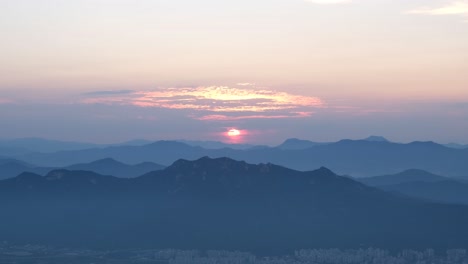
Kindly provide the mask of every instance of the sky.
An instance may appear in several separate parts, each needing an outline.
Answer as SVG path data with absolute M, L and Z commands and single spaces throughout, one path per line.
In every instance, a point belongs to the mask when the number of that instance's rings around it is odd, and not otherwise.
M 379 134 L 397 142 L 426 141 L 468 143 L 468 20 L 468 0 L 240 0 L 234 1 L 200 0 L 0 0 L 0 138 L 39 137 L 53 139 L 108 143 L 137 139 L 171 139 L 218 140 L 234 143 L 278 144 L 285 139 L 294 137 L 318 141 L 331 141 L 346 138 L 357 139 Z M 239 129 L 239 134 L 228 136 L 228 130 Z

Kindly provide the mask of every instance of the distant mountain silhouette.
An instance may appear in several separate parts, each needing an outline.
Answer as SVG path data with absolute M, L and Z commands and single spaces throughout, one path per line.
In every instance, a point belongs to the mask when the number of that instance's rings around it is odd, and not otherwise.
M 258 148 L 253 148 L 245 150 L 236 150 L 228 148 L 218 149 L 207 149 L 191 146 L 183 143 L 172 141 L 159 141 L 145 146 L 117 146 L 74 151 L 68 151 L 46 154 L 37 153 L 25 155 L 18 158 L 33 164 L 49 167 L 63 167 L 78 163 L 86 163 L 105 158 L 112 158 L 128 164 L 134 164 L 142 162 L 152 162 L 164 165 L 168 165 L 180 158 L 192 160 L 205 156 L 216 157 L 228 157 L 247 161 L 253 163 L 269 162 L 299 170 L 310 170 L 318 167 L 325 166 L 340 174 L 356 177 L 362 177 L 397 173 L 409 169 L 415 168 L 450 177 L 468 177 L 468 149 L 458 149 L 448 148 L 432 142 L 416 142 L 404 144 L 381 141 L 351 140 L 343 140 L 338 142 L 323 145 L 319 145 L 304 149 Z
M 446 181 L 426 182 L 416 182 L 418 181 L 399 183 L 401 184 L 378 186 L 383 190 L 403 194 L 408 196 L 422 199 L 426 199 L 432 201 L 448 203 L 455 204 L 464 204 L 468 205 L 468 184 L 454 180 L 444 180 Z
M 286 140 L 281 144 L 277 146 L 277 148 L 287 150 L 300 150 L 309 148 L 314 147 L 319 145 L 330 144 L 328 143 L 324 143 L 314 142 L 307 140 L 303 140 L 295 138 L 291 138 Z
M 120 143 L 112 144 L 100 144 L 66 141 L 52 140 L 40 138 L 17 138 L 19 139 L 0 140 L 0 155 L 10 156 L 15 156 L 28 154 L 33 153 L 52 153 L 62 151 L 67 151 L 82 150 L 94 148 L 102 148 L 116 146 L 141 146 L 153 143 L 154 141 L 139 139 L 132 140 Z
M 277 148 L 287 150 L 301 150 L 314 147 L 317 146 L 325 145 L 334 143 L 336 142 L 316 142 L 294 138 L 290 138 L 285 141 L 281 144 L 277 146 Z M 379 136 L 371 136 L 362 140 L 364 141 L 377 142 L 389 142 L 386 138 Z
M 28 153 L 32 152 L 28 150 L 23 148 L 18 147 L 8 146 L 2 145 L 1 140 L 0 142 L 0 158 L 4 158 L 8 156 L 9 157 L 18 155 L 22 155 Z
M 357 179 L 363 183 L 370 186 L 374 186 L 386 191 L 403 194 L 407 196 L 434 201 L 448 203 L 455 203 L 468 204 L 468 183 L 463 182 L 430 173 L 425 171 L 412 169 L 393 175 L 387 175 Z
M 402 172 L 396 174 L 390 175 L 386 175 L 371 177 L 361 178 L 357 180 L 369 186 L 377 186 L 392 185 L 410 182 L 439 182 L 449 180 L 448 178 L 430 173 L 426 171 L 420 170 L 413 169 L 409 170 L 406 170 Z
M 73 199 L 86 201 L 96 200 L 99 204 L 99 199 L 103 199 L 117 196 L 120 191 L 125 190 L 125 179 L 109 176 L 102 175 L 88 171 L 72 171 L 60 169 L 51 171 L 45 177 L 40 175 L 28 172 L 24 172 L 16 177 L 0 181 L 0 197 L 15 197 L 15 201 L 29 201 L 34 204 L 35 202 L 44 203 L 45 208 L 54 204 L 59 200 L 65 205 L 73 206 Z M 59 212 L 50 212 L 50 214 L 60 218 Z M 32 219 L 36 217 L 35 215 L 29 215 Z M 25 219 L 17 219 L 21 221 Z
M 452 148 L 461 149 L 468 149 L 468 145 L 454 143 L 450 143 L 448 144 L 444 144 L 444 146 Z
M 114 146 L 103 148 L 98 148 L 75 151 L 63 151 L 49 154 L 39 153 L 30 154 L 20 157 L 26 161 L 38 161 L 34 164 L 38 164 L 45 166 L 64 167 L 79 163 L 87 163 L 102 159 L 110 158 L 121 161 L 128 164 L 135 164 L 143 162 L 153 162 L 164 165 L 169 164 L 177 160 L 179 156 L 183 158 L 194 159 L 202 157 L 205 151 L 216 151 L 214 150 L 206 150 L 200 147 L 196 147 L 175 141 L 159 141 L 143 146 Z M 154 160 L 160 160 L 157 162 Z
M 71 142 L 54 140 L 50 140 L 39 138 L 19 138 L 21 139 L 3 140 L 0 141 L 0 150 L 3 148 L 9 148 L 16 149 L 19 153 L 15 154 L 17 155 L 34 152 L 50 153 L 59 151 L 72 150 L 77 150 L 100 147 L 98 144 L 85 143 L 77 142 Z
M 390 142 L 387 139 L 381 136 L 369 136 L 368 138 L 364 139 L 365 141 L 378 142 Z
M 18 160 L 12 159 L 0 159 L 0 180 L 14 177 L 24 172 L 30 172 L 42 175 L 48 172 L 54 168 L 38 167 L 34 166 Z
M 257 145 L 247 144 L 229 144 L 217 141 L 205 141 L 185 140 L 176 140 L 179 142 L 192 146 L 201 147 L 207 149 L 219 149 L 228 148 L 242 150 L 258 147 Z
M 254 252 L 278 253 L 301 248 L 331 248 L 379 247 L 390 249 L 413 248 L 429 248 L 443 249 L 457 247 L 464 248 L 468 246 L 468 206 L 434 204 L 392 195 L 340 176 L 325 168 L 307 172 L 301 172 L 270 164 L 254 165 L 226 158 L 213 159 L 205 157 L 194 161 L 179 160 L 163 170 L 149 173 L 137 178 L 125 179 L 83 171 L 55 170 L 43 177 L 35 174 L 24 173 L 14 178 L 0 181 L 0 207 L 2 211 L 2 224 L 0 230 L 2 240 L 20 243 L 35 243 L 65 246 L 98 247 L 102 248 L 137 247 L 246 250 Z
M 28 167 L 33 166 L 25 162 L 12 158 L 11 158 L 0 156 L 0 165 L 11 163 L 17 163 Z
M 152 171 L 164 169 L 164 166 L 149 162 L 145 162 L 134 165 L 128 165 L 109 158 L 95 161 L 90 163 L 76 164 L 62 168 L 69 170 L 75 170 L 90 171 L 105 175 L 112 175 L 117 177 L 128 178 L 136 177 Z M 12 159 L 0 159 L 0 180 L 14 177 L 24 172 L 29 172 L 41 175 L 45 175 L 51 171 L 60 169 L 56 167 L 39 167 L 20 161 Z
M 141 146 L 153 143 L 154 141 L 142 139 L 133 139 L 135 140 L 126 141 L 121 143 L 113 144 L 109 144 L 106 146 Z
M 110 158 L 106 158 L 89 163 L 82 164 L 78 164 L 65 167 L 65 169 L 72 170 L 79 170 L 90 171 L 105 175 L 112 175 L 117 177 L 126 178 L 130 178 L 140 176 L 151 171 L 162 170 L 165 166 L 150 162 L 145 162 L 134 165 L 129 165 L 122 163 Z

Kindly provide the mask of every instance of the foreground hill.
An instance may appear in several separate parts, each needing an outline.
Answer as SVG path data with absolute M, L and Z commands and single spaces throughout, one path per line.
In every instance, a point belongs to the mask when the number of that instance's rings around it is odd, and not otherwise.
M 331 169 L 339 174 L 360 177 L 398 173 L 402 171 L 415 168 L 450 177 L 468 177 L 468 149 L 453 149 L 431 142 L 415 142 L 407 144 L 392 143 L 387 141 L 354 140 L 345 140 L 323 145 L 317 145 L 304 149 L 260 148 L 255 148 L 243 150 L 236 150 L 227 148 L 221 149 L 206 149 L 172 141 L 161 141 L 142 146 L 121 146 L 73 151 L 67 151 L 48 154 L 30 154 L 19 157 L 23 160 L 30 163 L 48 167 L 63 167 L 78 163 L 86 163 L 105 158 L 112 158 L 130 164 L 134 164 L 142 162 L 153 162 L 164 165 L 168 165 L 180 158 L 192 160 L 205 156 L 216 157 L 229 157 L 234 159 L 245 160 L 252 163 L 270 162 L 298 170 L 310 170 L 323 166 Z
M 225 249 L 275 253 L 301 248 L 318 248 L 339 247 L 343 248 L 378 247 L 391 249 L 412 248 L 445 248 L 468 247 L 468 207 L 462 206 L 434 204 L 394 196 L 346 178 L 338 176 L 326 168 L 307 172 L 301 172 L 270 164 L 254 165 L 225 158 L 214 159 L 204 158 L 194 161 L 180 160 L 163 170 L 149 173 L 135 179 L 123 179 L 89 172 L 61 170 L 53 171 L 44 177 L 27 172 L 14 178 L 0 181 L 0 207 L 2 211 L 2 224 L 0 230 L 2 240 L 15 242 L 110 248 L 125 247 L 129 248 L 144 247 L 202 249 Z

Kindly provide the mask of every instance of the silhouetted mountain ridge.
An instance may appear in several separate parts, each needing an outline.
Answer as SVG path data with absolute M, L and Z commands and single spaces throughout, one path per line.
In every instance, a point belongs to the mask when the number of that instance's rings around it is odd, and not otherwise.
M 287 150 L 296 150 L 305 149 L 320 145 L 328 144 L 330 143 L 322 143 L 305 140 L 295 138 L 292 138 L 285 140 L 282 144 L 278 145 L 277 148 Z
M 168 185 L 169 192 L 174 192 L 189 187 L 191 188 L 202 187 L 204 191 L 213 191 L 213 189 L 228 191 L 251 191 L 255 192 L 260 189 L 264 189 L 268 186 L 278 190 L 290 187 L 301 188 L 312 180 L 318 183 L 324 183 L 332 179 L 336 181 L 336 185 L 340 181 L 348 181 L 346 178 L 340 177 L 324 167 L 317 170 L 308 172 L 299 172 L 280 166 L 269 163 L 255 165 L 247 163 L 243 161 L 236 161 L 229 158 L 218 158 L 212 159 L 208 157 L 204 157 L 195 161 L 190 161 L 183 159 L 178 160 L 164 170 L 152 172 L 142 176 L 136 180 L 146 181 L 145 186 L 157 186 L 161 185 L 160 179 L 172 179 L 171 185 Z M 170 177 L 176 175 L 178 177 Z
M 365 184 L 377 187 L 383 190 L 395 193 L 399 193 L 411 197 L 439 202 L 450 203 L 468 204 L 468 184 L 464 182 L 437 175 L 421 170 L 411 169 L 392 175 L 386 175 L 366 178 L 356 179 Z
M 433 201 L 454 204 L 464 204 L 468 205 L 468 184 L 461 182 L 447 179 L 443 181 L 420 181 L 404 182 L 392 185 L 383 185 L 378 187 L 386 191 L 400 193 L 411 197 Z
M 30 242 L 66 246 L 79 246 L 107 248 L 124 247 L 142 247 L 245 250 L 256 252 L 282 252 L 298 248 L 341 247 L 426 248 L 468 247 L 468 226 L 464 225 L 468 220 L 468 207 L 434 204 L 392 195 L 340 176 L 323 167 L 314 171 L 301 172 L 272 164 L 251 164 L 226 158 L 203 158 L 192 161 L 179 159 L 166 169 L 149 173 L 133 179 L 124 179 L 83 171 L 56 170 L 43 177 L 28 172 L 11 179 L 0 181 L 0 204 L 3 215 L 0 230 L 2 239 L 24 243 Z
M 423 170 L 411 169 L 395 174 L 378 176 L 363 178 L 357 180 L 366 184 L 366 185 L 375 186 L 392 185 L 399 184 L 407 182 L 435 182 L 449 180 L 449 178 L 433 174 Z
M 379 136 L 370 136 L 364 139 L 365 141 L 378 142 L 389 142 L 385 137 Z
M 54 170 L 43 176 L 28 172 L 22 173 L 16 177 L 0 181 L 0 192 L 4 195 L 6 194 L 16 196 L 20 198 L 34 194 L 41 198 L 53 196 L 64 198 L 73 195 L 87 193 L 91 192 L 96 195 L 103 195 L 104 191 L 108 191 L 118 185 L 125 185 L 125 179 L 122 179 L 111 176 L 106 176 L 88 171 L 73 171 L 60 169 L 58 170 Z
M 143 174 L 151 171 L 160 170 L 164 168 L 164 166 L 150 162 L 144 162 L 134 165 L 128 165 L 117 161 L 111 158 L 107 158 L 88 163 L 82 164 L 78 164 L 66 167 L 66 169 L 71 170 L 81 170 L 92 171 L 101 174 L 108 175 L 112 175 L 117 177 L 126 178 L 130 178 L 139 176 Z
M 22 159 L 28 162 L 45 166 L 57 166 L 62 167 L 78 163 L 85 163 L 105 158 L 112 158 L 130 164 L 134 164 L 142 162 L 154 162 L 158 164 L 168 165 L 180 158 L 192 160 L 205 156 L 216 157 L 229 157 L 235 159 L 241 159 L 251 163 L 265 163 L 269 162 L 298 170 L 309 170 L 324 166 L 342 175 L 350 175 L 356 177 L 362 177 L 397 173 L 404 170 L 416 168 L 428 171 L 432 173 L 453 177 L 467 177 L 468 165 L 468 150 L 450 148 L 431 142 L 414 142 L 405 144 L 382 141 L 350 140 L 342 140 L 335 143 L 319 145 L 304 149 L 254 148 L 243 150 L 236 150 L 227 148 L 221 149 L 206 149 L 199 147 L 194 147 L 180 142 L 162 141 L 143 146 L 125 146 L 62 152 L 51 154 L 32 154 L 23 156 Z
M 218 149 L 229 148 L 241 150 L 246 149 L 260 147 L 266 147 L 264 146 L 248 144 L 232 144 L 216 141 L 207 141 L 187 140 L 176 140 L 179 142 L 192 146 L 196 146 L 201 147 L 207 149 Z
M 444 144 L 444 146 L 452 148 L 461 149 L 467 149 L 468 147 L 468 145 L 464 144 L 452 143 L 448 143 L 450 144 Z
M 134 165 L 125 164 L 110 158 L 106 158 L 104 159 L 98 160 L 88 163 L 76 164 L 62 168 L 64 169 L 73 170 L 91 171 L 105 175 L 111 175 L 123 178 L 130 178 L 140 176 L 148 172 L 163 169 L 165 166 L 150 162 L 144 162 Z M 61 168 L 47 167 L 39 167 L 20 161 L 12 159 L 6 159 L 4 160 L 0 160 L 0 180 L 14 177 L 23 172 L 30 172 L 42 175 L 44 175 L 54 170 L 60 169 Z

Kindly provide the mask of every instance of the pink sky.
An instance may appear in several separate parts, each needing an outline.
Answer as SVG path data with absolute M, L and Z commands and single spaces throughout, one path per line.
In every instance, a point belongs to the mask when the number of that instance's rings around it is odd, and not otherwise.
M 466 142 L 468 84 L 468 0 L 318 0 L 164 1 L 96 0 L 62 1 L 5 0 L 0 2 L 0 94 L 1 122 L 15 126 L 0 131 L 0 138 L 20 136 L 37 136 L 96 141 L 138 138 L 209 138 L 233 127 L 249 131 L 265 131 L 265 136 L 252 136 L 248 139 L 275 143 L 290 136 L 324 140 L 342 137 L 361 137 L 378 133 L 400 140 L 423 139 Z M 88 135 L 80 135 L 59 126 L 61 122 L 73 122 L 67 118 L 75 118 L 77 122 L 89 126 L 103 127 Z M 120 133 L 112 139 L 105 135 L 112 128 L 119 129 Z M 56 129 L 48 132 L 44 124 Z

